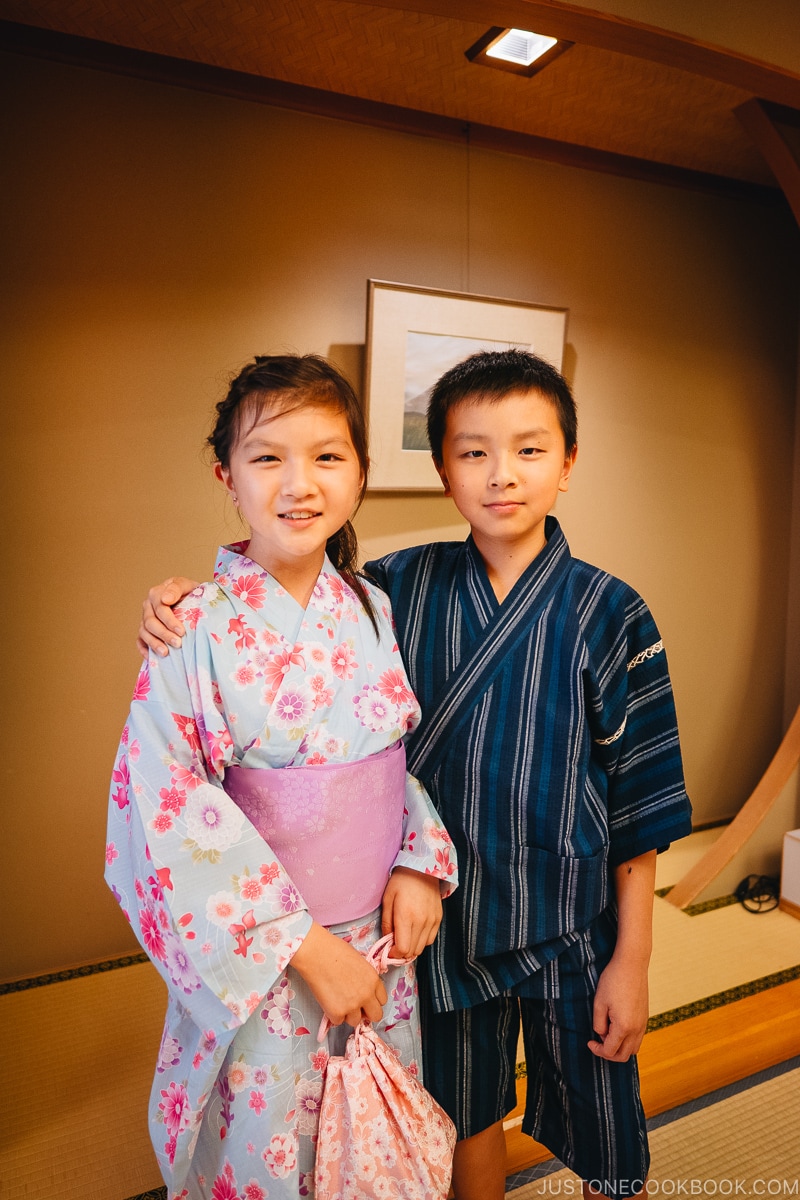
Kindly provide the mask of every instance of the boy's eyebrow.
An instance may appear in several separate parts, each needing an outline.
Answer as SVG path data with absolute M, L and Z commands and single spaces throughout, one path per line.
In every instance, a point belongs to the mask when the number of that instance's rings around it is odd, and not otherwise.
M 545 427 L 538 427 L 531 430 L 513 434 L 514 439 L 519 441 L 534 440 L 542 437 L 551 435 L 553 431 Z M 491 437 L 493 434 L 485 433 L 474 433 L 467 431 L 464 431 L 453 434 L 452 439 L 453 442 L 459 442 L 471 440 L 479 440 L 485 437 Z

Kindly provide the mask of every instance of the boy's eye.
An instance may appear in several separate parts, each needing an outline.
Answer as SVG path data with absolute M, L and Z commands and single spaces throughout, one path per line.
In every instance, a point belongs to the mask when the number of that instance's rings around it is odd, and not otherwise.
M 465 453 L 464 457 L 468 459 L 476 459 L 484 456 L 484 451 L 478 449 L 470 450 Z
M 526 447 L 520 450 L 520 454 L 525 456 L 532 457 L 542 452 L 540 447 Z

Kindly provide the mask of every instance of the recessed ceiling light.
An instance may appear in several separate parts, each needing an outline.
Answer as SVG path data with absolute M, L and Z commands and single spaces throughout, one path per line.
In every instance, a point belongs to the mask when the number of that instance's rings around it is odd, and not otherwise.
M 573 43 L 515 28 L 493 27 L 466 51 L 466 57 L 473 62 L 518 74 L 532 76 L 570 47 Z
M 557 44 L 557 39 L 536 34 L 528 31 L 512 28 L 505 33 L 486 50 L 487 57 L 496 58 L 519 65 L 528 66 Z

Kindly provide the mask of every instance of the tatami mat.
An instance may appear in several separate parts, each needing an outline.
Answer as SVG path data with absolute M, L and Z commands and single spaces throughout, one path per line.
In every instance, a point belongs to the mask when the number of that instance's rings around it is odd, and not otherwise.
M 153 966 L 145 963 L 0 996 L 0 1019 L 4 1032 L 0 1062 L 7 1098 L 0 1130 L 0 1195 L 7 1200 L 124 1200 L 163 1183 L 147 1133 L 147 1106 L 166 1003 L 166 991 Z
M 648 1196 L 763 1196 L 797 1196 L 800 1170 L 800 1123 L 796 1117 L 800 1092 L 800 1070 L 792 1070 L 655 1129 L 649 1134 L 652 1159 L 647 1188 Z M 571 1171 L 563 1168 L 507 1193 L 507 1200 L 531 1200 L 535 1197 L 581 1196 L 581 1182 Z
M 0 1020 L 5 1030 L 0 1062 L 8 1100 L 0 1130 L 0 1196 L 5 1200 L 124 1200 L 161 1187 L 161 1180 L 147 1133 L 147 1105 L 165 1005 L 165 990 L 154 968 L 147 962 L 0 995 Z M 754 916 L 737 904 L 691 917 L 656 898 L 655 947 L 651 972 L 651 1014 L 661 1014 L 800 964 L 800 922 L 780 911 Z M 735 1164 L 746 1143 L 760 1149 L 755 1169 L 780 1174 L 789 1158 L 795 1178 L 800 1167 L 796 1114 L 800 1072 L 791 1072 L 791 1078 L 762 1093 L 768 1118 L 751 1134 L 753 1091 L 714 1107 L 711 1114 L 696 1113 L 654 1133 L 655 1165 L 665 1179 L 683 1177 L 705 1170 L 708 1178 L 731 1178 Z M 659 886 L 668 886 L 711 836 L 699 835 L 702 844 L 681 848 L 681 862 L 659 864 Z M 722 1136 L 741 1110 L 743 1127 L 728 1144 Z M 686 1158 L 687 1153 L 709 1146 L 717 1157 Z M 782 1114 L 792 1111 L 791 1127 L 781 1129 Z M 543 1193 L 518 1189 L 514 1200 Z M 548 1176 L 549 1188 L 564 1176 L 561 1172 Z

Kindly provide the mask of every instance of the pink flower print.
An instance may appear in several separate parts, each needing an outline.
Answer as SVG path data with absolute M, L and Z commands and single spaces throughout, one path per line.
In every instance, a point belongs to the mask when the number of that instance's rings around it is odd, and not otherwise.
M 248 662 L 238 666 L 228 677 L 235 683 L 236 690 L 242 691 L 256 683 L 257 679 L 257 674 L 255 668 L 252 663 Z
M 260 878 L 246 874 L 239 877 L 238 884 L 240 895 L 245 902 L 256 903 L 262 899 L 264 886 Z
M 237 1060 L 231 1064 L 228 1070 L 227 1075 L 230 1088 L 232 1094 L 239 1094 L 247 1087 L 250 1081 L 250 1070 L 243 1061 Z
M 280 728 L 296 728 L 306 723 L 315 706 L 304 688 L 297 687 L 285 691 L 278 696 L 275 702 L 274 711 L 275 724 Z
M 105 860 L 108 866 L 112 865 L 115 860 L 119 857 L 119 853 L 117 850 L 114 842 L 109 842 L 106 846 Z
M 263 1093 L 259 1090 L 251 1090 L 248 1104 L 249 1108 L 255 1112 L 257 1116 L 261 1116 L 267 1107 L 267 1103 Z
M 265 682 L 265 695 L 270 692 L 274 696 L 283 684 L 284 678 L 293 666 L 299 666 L 305 671 L 305 660 L 297 645 L 293 650 L 283 650 L 271 656 L 263 668 L 263 674 Z
M 329 707 L 333 704 L 334 696 L 334 691 L 327 684 L 323 675 L 318 674 L 311 677 L 308 681 L 312 693 L 314 710 L 324 707 Z
M 141 747 L 138 740 L 134 739 L 130 744 L 128 753 L 131 761 L 137 761 L 141 753 Z
M 206 917 L 214 925 L 227 930 L 233 922 L 240 922 L 242 910 L 240 904 L 232 892 L 218 892 L 209 897 L 206 903 Z
M 173 828 L 173 822 L 172 815 L 166 811 L 159 811 L 148 823 L 148 828 L 152 829 L 157 836 L 162 836 L 168 832 Z
M 314 753 L 307 757 L 305 765 L 325 765 L 329 760 L 323 755 L 316 751 Z
M 174 984 L 182 989 L 184 993 L 188 995 L 201 987 L 201 981 L 195 969 L 191 959 L 183 944 L 175 938 L 170 943 L 166 951 L 166 964 Z
M 355 670 L 358 666 L 355 653 L 350 645 L 346 642 L 342 642 L 333 649 L 331 656 L 331 667 L 334 673 L 342 680 L 352 679 Z
M 142 667 L 137 678 L 132 697 L 132 701 L 145 701 L 149 693 L 151 685 L 149 663 L 145 662 Z
M 242 1200 L 267 1200 L 268 1193 L 260 1186 L 256 1180 L 252 1179 L 242 1190 Z M 253 1153 L 255 1148 L 253 1147 Z
M 306 1079 L 301 1077 L 297 1082 L 295 1091 L 296 1127 L 299 1134 L 312 1135 L 316 1133 L 321 1105 L 322 1083 L 320 1079 Z
M 304 1172 L 300 1171 L 299 1190 L 299 1196 L 304 1197 L 310 1195 L 313 1188 L 313 1172 Z
M 178 764 L 170 764 L 170 771 L 173 777 L 172 782 L 173 786 L 178 790 L 182 792 L 187 792 L 193 790 L 205 782 L 202 778 L 189 769 Z
M 279 897 L 279 903 L 284 913 L 293 913 L 302 907 L 302 901 L 298 892 L 292 883 L 288 882 L 280 888 Z
M 176 607 L 173 611 L 190 629 L 195 630 L 199 622 L 205 615 L 201 607 L 193 606 L 188 608 Z
M 194 718 L 180 714 L 172 713 L 172 716 L 183 738 L 188 744 L 192 750 L 198 751 L 202 748 L 196 722 Z
M 272 883 L 280 874 L 280 868 L 277 862 L 273 862 L 269 864 L 262 864 L 259 869 L 260 871 L 261 882 L 265 885 Z
M 155 913 L 149 907 L 139 910 L 139 920 L 145 949 L 152 958 L 160 961 L 164 959 L 165 953 L 165 944 L 160 923 Z
M 180 813 L 186 802 L 186 793 L 175 787 L 160 789 L 159 794 L 161 801 L 160 806 L 162 810 L 171 812 L 176 815 Z
M 403 672 L 395 667 L 386 671 L 379 677 L 377 686 L 382 695 L 399 706 L 406 705 L 414 702 L 414 697 L 409 687 L 408 682 Z
M 256 991 L 252 991 L 245 999 L 245 1003 L 249 1016 L 255 1011 L 261 1001 L 262 997 L 260 993 Z
M 271 1140 L 269 1147 L 263 1151 L 262 1157 L 271 1175 L 275 1178 L 285 1178 L 297 1169 L 296 1146 L 295 1138 L 290 1135 L 274 1135 Z
M 170 1135 L 176 1137 L 188 1126 L 191 1113 L 188 1097 L 186 1090 L 182 1085 L 172 1082 L 166 1091 L 161 1091 L 162 1100 L 158 1106 L 163 1115 L 165 1125 Z
M 173 1164 L 177 1148 L 177 1140 L 175 1137 L 171 1137 L 165 1142 L 164 1151 L 171 1166 Z
M 241 1200 L 237 1188 L 234 1171 L 227 1159 L 222 1171 L 213 1182 L 211 1193 L 211 1200 Z
M 284 1039 L 290 1037 L 292 1033 L 291 1001 L 295 998 L 295 994 L 290 985 L 288 980 L 284 977 L 276 986 L 267 993 L 261 1015 L 262 1019 L 266 1022 L 268 1031 Z
M 259 610 L 263 607 L 267 594 L 267 590 L 261 578 L 257 574 L 240 575 L 240 576 L 232 582 L 231 587 L 233 594 L 254 610 Z
M 398 715 L 394 704 L 383 696 L 376 687 L 365 684 L 360 693 L 353 698 L 356 717 L 362 725 L 374 732 L 387 732 L 397 727 L 398 723 Z
M 322 1074 L 326 1072 L 329 1056 L 328 1051 L 321 1049 L 309 1054 L 309 1060 L 314 1070 Z
M 210 1055 L 215 1050 L 217 1043 L 217 1036 L 214 1030 L 207 1030 L 203 1033 L 201 1045 L 203 1052 Z

